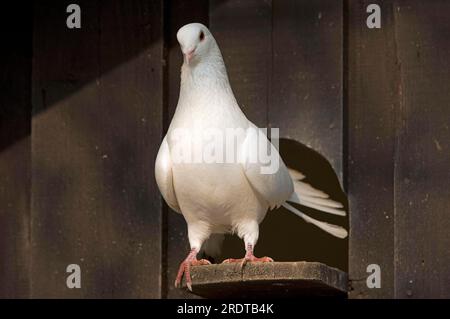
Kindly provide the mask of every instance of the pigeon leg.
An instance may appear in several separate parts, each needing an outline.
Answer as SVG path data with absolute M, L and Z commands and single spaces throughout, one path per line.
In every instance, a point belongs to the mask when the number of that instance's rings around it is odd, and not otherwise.
M 240 263 L 240 264 L 241 270 L 247 262 L 271 262 L 275 261 L 271 258 L 266 256 L 258 258 L 259 257 L 254 256 L 253 249 L 253 245 L 249 244 L 246 247 L 246 255 L 241 259 L 232 259 L 232 258 L 224 260 L 223 263 Z
M 180 265 L 177 276 L 175 282 L 175 287 L 180 287 L 183 276 L 184 274 L 186 278 L 186 284 L 189 290 L 192 291 L 192 281 L 190 273 L 191 266 L 203 265 L 207 265 L 211 264 L 208 260 L 204 259 L 198 260 L 196 257 L 198 252 L 196 249 L 192 249 L 186 258 Z

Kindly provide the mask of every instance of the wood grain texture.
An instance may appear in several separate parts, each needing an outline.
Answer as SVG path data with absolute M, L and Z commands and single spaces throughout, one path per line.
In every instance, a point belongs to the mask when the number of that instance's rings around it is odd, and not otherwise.
M 395 220 L 394 191 L 395 124 L 395 113 L 398 107 L 398 67 L 397 63 L 392 3 L 382 3 L 382 28 L 378 30 L 368 29 L 366 25 L 366 7 L 372 2 L 368 1 L 349 1 L 348 22 L 348 105 L 347 109 L 348 137 L 348 187 L 350 210 L 350 219 L 349 276 L 353 289 L 349 294 L 351 298 L 392 298 L 394 294 L 394 224 Z M 382 289 L 369 289 L 366 284 L 367 273 L 366 269 L 369 264 L 379 264 L 382 271 Z
M 395 259 L 396 263 L 395 294 L 396 298 L 450 298 L 450 217 L 450 151 L 449 147 L 450 135 L 450 96 L 450 62 L 448 58 L 450 54 L 450 21 L 448 17 L 450 6 L 449 1 L 435 1 L 425 2 L 413 0 L 408 2 L 396 1 L 394 9 L 400 75 L 399 90 L 398 131 L 396 161 L 396 211 L 395 228 L 396 244 Z
M 141 297 L 161 297 L 161 201 L 153 175 L 155 158 L 162 131 L 162 9 L 160 1 L 112 1 L 104 2 L 86 1 L 79 3 L 83 11 L 82 30 L 67 30 L 61 17 L 67 4 L 63 3 L 36 6 L 35 19 L 39 22 L 35 31 L 34 50 L 35 58 L 33 100 L 35 114 L 33 118 L 32 149 L 33 162 L 32 167 L 32 297 L 98 298 Z M 66 285 L 66 266 L 73 263 L 80 264 L 82 271 L 82 289 L 68 289 Z
M 353 298 L 445 298 L 449 296 L 448 282 L 450 274 L 449 261 L 448 211 L 450 207 L 448 187 L 450 181 L 448 167 L 449 159 L 448 144 L 449 136 L 448 120 L 450 116 L 448 108 L 449 77 L 447 56 L 450 50 L 447 37 L 450 26 L 446 14 L 450 9 L 446 1 L 424 3 L 417 1 L 396 1 L 382 2 L 382 30 L 368 30 L 365 25 L 367 1 L 349 1 L 349 106 L 348 117 L 349 141 L 348 176 L 351 212 L 350 273 L 353 289 L 349 294 Z M 367 275 L 366 268 L 369 263 L 380 264 L 382 272 L 382 289 L 368 289 L 365 282 Z
M 347 273 L 321 263 L 313 262 L 274 262 L 272 263 L 248 263 L 242 270 L 235 264 L 224 264 L 192 267 L 192 283 L 193 293 L 209 298 L 267 298 L 324 297 L 336 297 L 345 298 L 347 291 Z M 185 281 L 182 287 L 186 289 Z

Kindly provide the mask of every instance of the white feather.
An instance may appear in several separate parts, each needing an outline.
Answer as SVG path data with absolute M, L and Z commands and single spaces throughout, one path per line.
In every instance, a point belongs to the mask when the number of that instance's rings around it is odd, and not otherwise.
M 172 160 L 171 160 L 169 148 L 167 142 L 165 137 L 159 149 L 155 163 L 155 178 L 159 189 L 163 197 L 169 206 L 176 212 L 181 213 L 181 212 L 175 193 L 173 185 Z
M 306 177 L 303 174 L 293 169 L 289 168 L 288 169 L 289 173 L 292 178 L 294 181 L 297 180 L 302 180 Z
M 300 211 L 289 204 L 285 202 L 282 206 L 284 207 L 295 214 L 303 219 L 307 222 L 312 224 L 318 227 L 328 233 L 334 236 L 342 239 L 347 237 L 348 236 L 348 232 L 342 227 L 337 225 L 330 224 L 322 221 L 317 220 L 301 212 Z
M 322 198 L 328 198 L 329 196 L 325 193 L 322 191 L 318 190 L 314 188 L 308 184 L 297 180 L 294 180 L 294 188 L 296 193 L 305 195 L 310 196 Z
M 295 203 L 318 210 L 324 212 L 340 216 L 345 216 L 346 212 L 342 208 L 344 207 L 342 203 L 329 199 L 328 195 L 322 191 L 318 190 L 314 188 L 310 185 L 298 180 L 298 176 L 304 176 L 303 174 L 293 169 L 289 168 L 289 172 L 291 177 L 294 181 L 294 191 L 291 195 L 287 201 Z

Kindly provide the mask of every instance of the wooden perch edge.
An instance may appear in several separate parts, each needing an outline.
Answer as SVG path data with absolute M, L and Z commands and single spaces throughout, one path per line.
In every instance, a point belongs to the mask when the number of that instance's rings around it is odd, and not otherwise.
M 206 298 L 288 298 L 303 296 L 316 297 L 320 296 L 344 298 L 347 296 L 348 278 L 345 272 L 318 262 L 274 262 L 272 263 L 247 263 L 241 272 L 238 264 L 218 264 L 202 266 L 195 266 L 191 269 L 193 293 Z M 184 280 L 182 287 L 186 289 Z

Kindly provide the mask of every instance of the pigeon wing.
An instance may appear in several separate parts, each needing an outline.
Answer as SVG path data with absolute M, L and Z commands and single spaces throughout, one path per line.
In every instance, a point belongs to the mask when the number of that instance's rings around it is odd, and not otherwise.
M 240 159 L 245 174 L 252 187 L 267 201 L 271 209 L 280 206 L 290 197 L 294 190 L 293 183 L 288 171 L 277 150 L 267 138 L 264 133 L 252 125 L 247 132 L 246 137 L 241 146 Z
M 181 213 L 181 212 L 176 196 L 173 184 L 172 162 L 170 154 L 169 146 L 165 137 L 161 145 L 157 155 L 155 166 L 155 176 L 158 187 L 163 197 L 168 205 L 176 212 Z

